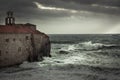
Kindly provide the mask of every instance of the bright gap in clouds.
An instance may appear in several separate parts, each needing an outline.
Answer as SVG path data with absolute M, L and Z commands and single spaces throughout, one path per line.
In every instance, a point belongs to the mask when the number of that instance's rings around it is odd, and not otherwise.
M 39 9 L 46 10 L 50 10 L 63 11 L 68 11 L 72 13 L 77 13 L 79 11 L 76 10 L 68 9 L 55 7 L 51 7 L 45 6 L 37 2 L 33 2 Z
M 106 32 L 105 34 L 120 34 L 120 24 L 116 24 L 114 27 L 107 31 Z
M 96 7 L 104 8 L 111 9 L 120 9 L 118 7 L 112 6 L 108 6 L 96 4 L 92 4 L 91 6 Z
M 120 25 L 117 25 L 120 21 L 119 17 L 110 15 L 108 14 L 98 13 L 86 11 L 76 10 L 63 8 L 55 7 L 45 6 L 40 3 L 36 2 L 33 2 L 36 6 L 38 9 L 51 11 L 55 10 L 53 11 L 65 11 L 71 13 L 78 13 L 76 14 L 70 14 L 72 15 L 68 17 L 66 16 L 67 17 L 55 18 L 49 18 L 47 21 L 47 19 L 44 21 L 40 23 L 38 20 L 36 23 L 38 26 L 41 25 L 38 29 L 49 34 L 109 34 L 109 33 L 111 34 L 120 33 Z M 101 7 L 101 6 L 94 4 L 95 5 L 91 5 L 97 7 Z M 107 6 L 106 6 L 102 6 L 106 8 L 112 8 Z M 116 9 L 118 8 L 115 7 L 111 7 Z M 68 30 L 65 29 L 70 29 Z
M 100 17 L 94 18 L 96 17 L 92 18 L 94 17 L 86 17 L 88 18 L 76 16 L 71 16 L 71 17 L 55 18 L 47 20 L 42 22 L 39 21 L 37 21 L 41 23 L 35 23 L 38 25 L 38 29 L 41 31 L 46 32 L 48 34 L 113 34 L 120 33 L 120 27 L 119 23 L 120 21 L 116 22 L 118 21 L 113 18 L 106 18 L 101 16 L 101 19 Z

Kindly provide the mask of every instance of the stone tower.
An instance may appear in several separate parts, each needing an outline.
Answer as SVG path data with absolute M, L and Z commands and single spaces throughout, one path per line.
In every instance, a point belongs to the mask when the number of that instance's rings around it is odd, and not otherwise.
M 8 11 L 7 13 L 7 17 L 5 19 L 5 24 L 8 25 L 14 25 L 15 23 L 15 18 L 13 16 L 13 12 L 12 11 Z

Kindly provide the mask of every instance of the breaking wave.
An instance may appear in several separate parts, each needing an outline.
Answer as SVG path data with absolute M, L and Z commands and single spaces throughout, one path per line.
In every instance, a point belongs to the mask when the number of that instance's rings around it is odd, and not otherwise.
M 94 43 L 91 41 L 87 41 L 89 42 L 84 42 L 76 44 L 71 44 L 67 46 L 61 48 L 60 51 L 67 51 L 80 50 L 93 50 L 106 49 L 116 49 L 120 48 L 120 46 L 118 45 L 111 44 L 111 45 L 104 44 L 100 43 Z

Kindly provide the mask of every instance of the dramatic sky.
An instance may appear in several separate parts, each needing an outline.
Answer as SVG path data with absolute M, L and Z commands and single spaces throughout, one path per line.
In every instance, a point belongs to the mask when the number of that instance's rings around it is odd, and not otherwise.
M 6 15 L 6 11 L 10 10 L 14 11 L 14 14 L 16 18 L 16 23 L 32 23 L 37 25 L 37 27 L 39 30 L 48 34 L 88 34 L 106 33 L 120 33 L 120 0 L 0 0 L 0 23 L 3 24 L 4 24 L 4 18 Z

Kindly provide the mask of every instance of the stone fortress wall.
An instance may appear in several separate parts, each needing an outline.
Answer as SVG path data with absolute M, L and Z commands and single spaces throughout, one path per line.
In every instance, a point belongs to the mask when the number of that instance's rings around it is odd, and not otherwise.
M 31 53 L 33 49 L 31 45 L 31 41 L 27 38 L 30 37 L 30 34 L 0 34 L 0 66 L 3 67 L 1 66 L 14 65 L 17 61 L 17 63 L 21 63 L 25 60 L 29 58 L 28 57 L 30 53 L 30 51 Z
M 24 61 L 31 61 L 29 62 L 37 61 L 41 60 L 43 56 L 50 56 L 50 49 L 49 38 L 44 38 L 45 36 L 41 34 L 12 34 L 14 33 L 10 34 L 8 34 L 2 33 L 4 34 L 0 34 L 0 67 L 8 66 L 13 65 L 17 63 L 18 64 L 22 63 Z

